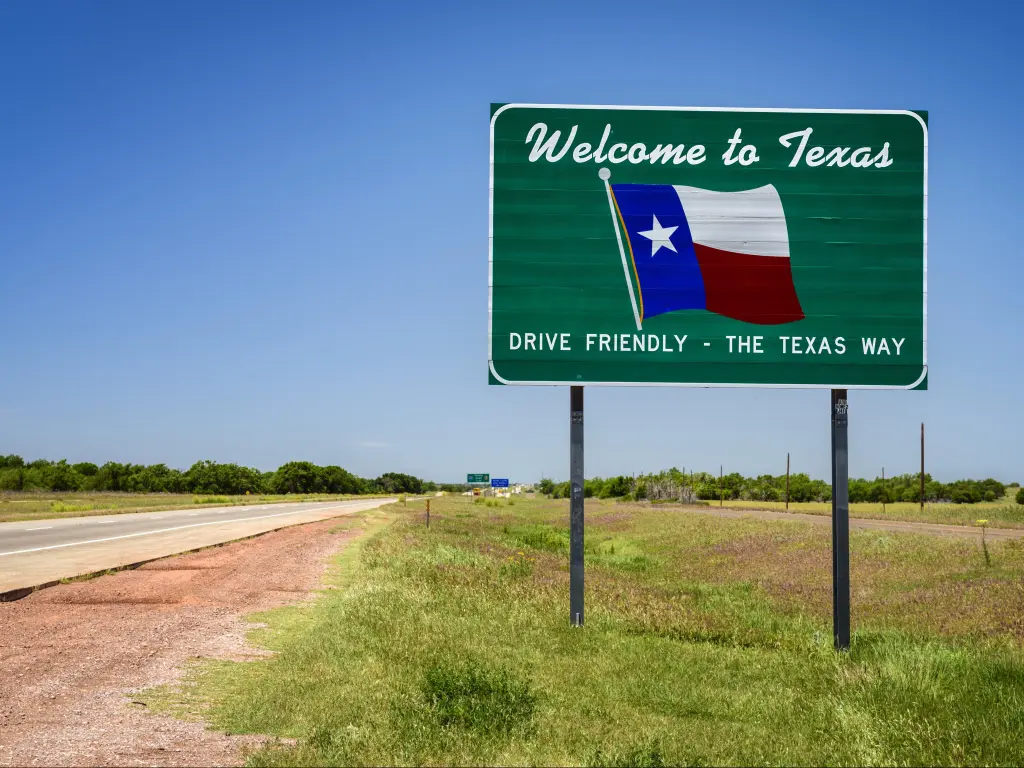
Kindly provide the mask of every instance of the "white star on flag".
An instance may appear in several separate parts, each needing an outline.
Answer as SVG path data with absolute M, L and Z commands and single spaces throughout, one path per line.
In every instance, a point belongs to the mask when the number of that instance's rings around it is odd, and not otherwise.
M 653 225 L 651 230 L 638 232 L 638 234 L 652 241 L 652 258 L 663 247 L 667 248 L 674 252 L 679 253 L 670 239 L 679 226 L 665 228 L 661 226 L 656 216 L 653 216 Z

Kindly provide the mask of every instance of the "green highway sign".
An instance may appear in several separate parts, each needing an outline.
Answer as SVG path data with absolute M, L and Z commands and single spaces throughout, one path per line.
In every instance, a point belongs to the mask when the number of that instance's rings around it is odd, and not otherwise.
M 490 483 L 490 474 L 467 474 L 467 484 Z
M 927 112 L 889 110 L 798 110 L 495 104 L 491 106 L 490 154 L 489 380 L 493 384 L 576 385 L 648 385 L 922 389 L 927 387 Z

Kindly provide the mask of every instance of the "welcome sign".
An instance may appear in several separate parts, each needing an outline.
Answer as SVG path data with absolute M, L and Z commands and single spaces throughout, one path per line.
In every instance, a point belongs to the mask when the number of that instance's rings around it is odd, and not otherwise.
M 927 113 L 905 111 L 727 109 L 497 104 L 491 106 L 489 380 L 494 384 L 742 386 L 846 388 L 927 388 Z

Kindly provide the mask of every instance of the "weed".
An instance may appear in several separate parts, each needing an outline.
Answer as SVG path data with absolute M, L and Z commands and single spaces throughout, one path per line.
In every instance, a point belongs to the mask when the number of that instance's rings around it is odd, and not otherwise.
M 521 679 L 505 668 L 490 668 L 473 660 L 460 663 L 442 663 L 433 665 L 427 670 L 420 687 L 427 706 L 432 714 L 443 727 L 458 727 L 490 735 L 504 735 L 516 730 L 522 730 L 531 724 L 536 706 L 536 697 L 529 681 Z
M 530 577 L 533 573 L 533 567 L 535 560 L 527 556 L 523 552 L 519 552 L 514 555 L 509 557 L 501 565 L 499 573 L 502 578 L 509 579 L 521 579 Z
M 569 531 L 565 528 L 555 528 L 549 525 L 530 525 L 520 527 L 514 530 L 513 539 L 518 545 L 549 552 L 564 553 L 569 552 Z
M 227 504 L 231 503 L 231 499 L 225 496 L 197 496 L 193 498 L 193 503 L 198 504 Z
M 95 507 L 91 504 L 69 504 L 61 502 L 53 502 L 51 506 L 52 511 L 56 513 L 70 513 L 86 511 L 92 511 Z
M 587 763 L 594 768 L 602 768 L 614 766 L 625 768 L 661 768 L 666 765 L 658 738 L 646 744 L 632 747 L 624 751 L 608 751 L 598 748 Z

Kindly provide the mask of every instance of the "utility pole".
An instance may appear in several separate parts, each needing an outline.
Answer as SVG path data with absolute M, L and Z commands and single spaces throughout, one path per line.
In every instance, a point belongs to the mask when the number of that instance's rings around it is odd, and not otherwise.
M 882 469 L 882 510 L 884 515 L 885 510 L 886 500 L 885 472 L 884 467 Z
M 790 497 L 790 455 L 791 454 L 787 453 L 786 485 L 785 509 L 788 511 L 789 507 Z
M 724 506 L 724 465 L 720 465 L 720 507 Z
M 925 426 L 922 421 L 921 428 L 921 458 L 920 481 L 920 509 L 923 514 L 925 502 Z

